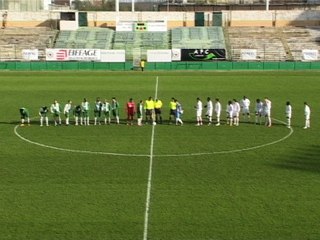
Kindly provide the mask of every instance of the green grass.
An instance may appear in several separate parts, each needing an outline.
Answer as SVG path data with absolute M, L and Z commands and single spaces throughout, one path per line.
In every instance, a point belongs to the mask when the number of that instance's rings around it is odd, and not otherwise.
M 155 95 L 156 78 L 159 77 L 158 96 L 164 102 L 163 117 L 168 120 L 168 104 L 171 97 L 177 97 L 185 109 L 183 120 L 187 123 L 181 127 L 165 124 L 155 126 L 154 133 L 152 182 L 148 230 L 148 239 L 153 240 L 258 240 L 317 240 L 320 235 L 320 157 L 319 142 L 320 120 L 318 112 L 319 94 L 319 72 L 173 72 L 134 73 L 70 72 L 1 72 L 0 131 L 0 238 L 5 240 L 102 239 L 118 240 L 143 239 L 147 188 L 149 171 L 152 129 L 150 125 L 141 127 L 121 125 L 78 127 L 39 127 L 38 110 L 41 105 L 50 105 L 55 98 L 63 105 L 70 98 L 74 104 L 80 103 L 85 96 L 92 105 L 96 97 L 105 98 L 117 97 L 122 107 L 121 113 L 122 123 L 125 122 L 124 104 L 131 97 L 138 101 Z M 195 112 L 193 107 L 198 96 L 205 102 L 207 96 L 220 98 L 224 109 L 228 99 L 240 99 L 245 94 L 252 102 L 252 112 L 255 99 L 268 96 L 273 102 L 272 115 L 277 120 L 272 128 L 245 123 L 241 123 L 239 127 L 219 126 L 195 127 Z M 17 133 L 31 141 L 63 150 L 56 150 L 23 141 L 14 134 L 14 129 L 20 119 L 18 109 L 23 106 L 28 107 L 33 118 L 31 127 L 17 127 Z M 285 140 L 275 144 L 246 151 L 241 150 L 274 142 L 287 136 L 290 132 L 280 121 L 285 121 L 285 103 L 288 99 L 293 105 L 293 134 Z M 303 101 L 309 102 L 312 111 L 311 129 L 304 130 Z M 222 120 L 226 117 L 223 111 Z M 207 153 L 202 155 L 189 154 Z M 113 153 L 121 155 L 107 155 Z

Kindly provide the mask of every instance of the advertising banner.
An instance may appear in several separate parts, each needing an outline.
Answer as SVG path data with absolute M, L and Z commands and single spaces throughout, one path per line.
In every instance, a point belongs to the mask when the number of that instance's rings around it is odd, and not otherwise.
M 98 49 L 46 49 L 46 60 L 49 61 L 100 61 L 100 50 Z
M 206 61 L 225 60 L 226 58 L 226 53 L 225 49 L 181 49 L 181 61 Z
M 147 62 L 171 62 L 172 60 L 172 51 L 170 50 L 147 50 Z
M 125 56 L 125 50 L 100 50 L 100 61 L 103 62 L 124 62 L 126 61 Z
M 132 32 L 133 30 L 134 22 L 132 21 L 119 21 L 118 23 L 117 21 L 116 27 L 116 31 L 125 32 Z
M 317 50 L 306 49 L 302 50 L 302 61 L 317 61 L 318 59 L 318 50 Z
M 256 60 L 257 58 L 257 50 L 255 49 L 241 49 L 240 54 L 241 60 Z
M 22 52 L 22 56 L 24 60 L 30 60 L 28 61 L 35 60 L 39 60 L 39 54 L 38 49 L 23 49 Z
M 165 21 L 155 21 L 153 22 L 148 22 L 148 31 L 155 32 L 166 32 L 168 30 L 167 27 L 167 22 Z
M 172 61 L 181 61 L 181 49 L 172 49 Z

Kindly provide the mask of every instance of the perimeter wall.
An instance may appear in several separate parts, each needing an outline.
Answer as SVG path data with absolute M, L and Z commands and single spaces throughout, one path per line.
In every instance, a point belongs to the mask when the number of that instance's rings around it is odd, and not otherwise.
M 222 71 L 235 70 L 320 70 L 320 62 L 229 62 L 224 61 L 220 62 L 182 62 L 160 63 L 146 63 L 145 71 L 155 71 L 162 70 L 166 71 L 175 70 L 181 71 L 188 70 Z M 76 71 L 80 70 L 89 71 L 140 71 L 140 68 L 133 68 L 132 62 L 118 63 L 81 62 L 0 62 L 0 71 Z

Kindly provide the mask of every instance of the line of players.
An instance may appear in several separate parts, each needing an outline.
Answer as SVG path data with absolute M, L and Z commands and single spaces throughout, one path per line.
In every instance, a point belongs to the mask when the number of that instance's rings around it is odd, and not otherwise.
M 246 121 L 250 121 L 250 106 L 251 102 L 245 95 L 240 102 L 235 99 L 229 100 L 226 107 L 227 121 L 227 125 L 233 126 L 239 126 L 240 120 L 240 114 L 242 113 Z M 256 100 L 255 114 L 256 116 L 255 123 L 261 124 L 262 120 L 261 119 L 264 115 L 265 119 L 265 124 L 270 128 L 272 124 L 271 119 L 271 101 L 266 97 L 263 102 L 259 99 Z M 208 117 L 208 125 L 212 125 L 212 116 L 214 110 L 216 117 L 216 121 L 215 125 L 220 127 L 220 118 L 222 109 L 221 104 L 218 98 L 216 97 L 214 107 L 212 101 L 209 96 L 207 99 L 207 104 L 203 107 L 207 109 L 206 114 L 207 119 Z M 200 126 L 203 124 L 202 117 L 202 111 L 203 109 L 201 99 L 197 97 L 197 103 L 195 107 L 196 109 L 197 122 L 196 126 Z
M 141 99 L 136 106 L 132 98 L 126 103 L 127 121 L 127 125 L 133 125 L 134 121 L 134 115 L 137 114 L 137 125 L 141 127 L 144 114 L 145 116 L 145 123 L 158 124 L 162 124 L 162 108 L 163 104 L 160 99 L 153 100 L 150 96 L 144 103 Z M 101 124 L 102 117 L 104 124 L 111 124 L 111 116 L 116 124 L 120 124 L 119 113 L 120 104 L 114 96 L 109 104 L 107 99 L 103 102 L 97 97 L 94 107 L 94 125 Z M 227 121 L 227 125 L 233 126 L 239 126 L 241 112 L 246 121 L 250 122 L 250 100 L 245 96 L 239 102 L 235 99 L 229 101 L 226 107 Z M 90 105 L 85 97 L 80 104 L 73 107 L 71 100 L 67 101 L 63 110 L 66 125 L 70 125 L 70 116 L 73 114 L 75 121 L 75 125 L 90 125 L 90 119 L 89 115 L 90 109 Z M 209 126 L 213 123 L 213 111 L 215 114 L 216 120 L 215 125 L 220 127 L 220 120 L 222 108 L 218 98 L 215 99 L 215 104 L 208 96 L 206 105 L 204 105 L 198 96 L 195 107 L 196 113 L 196 126 L 204 125 L 202 117 L 204 108 L 206 108 L 206 115 Z M 271 111 L 272 103 L 266 96 L 263 100 L 257 99 L 255 106 L 255 124 L 261 124 L 264 117 L 265 126 L 272 127 Z M 55 99 L 49 108 L 46 106 L 41 107 L 39 111 L 40 121 L 40 126 L 49 126 L 48 112 L 52 114 L 55 127 L 62 124 L 60 104 Z M 182 117 L 183 111 L 181 103 L 177 99 L 172 98 L 169 104 L 170 111 L 169 116 L 169 124 L 175 123 L 177 125 L 183 125 Z M 20 108 L 21 121 L 21 125 L 24 125 L 26 120 L 29 125 L 30 123 L 29 114 L 27 108 Z M 305 114 L 305 125 L 304 129 L 310 128 L 310 117 L 311 111 L 306 101 L 304 110 Z M 291 127 L 292 108 L 288 100 L 285 111 L 287 122 L 287 128 Z

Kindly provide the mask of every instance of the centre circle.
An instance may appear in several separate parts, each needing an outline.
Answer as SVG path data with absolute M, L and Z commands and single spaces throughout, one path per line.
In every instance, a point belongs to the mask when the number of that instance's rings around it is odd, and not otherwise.
M 292 135 L 293 129 L 284 128 L 284 124 L 281 120 L 273 119 L 282 125 L 277 126 L 278 133 L 282 128 L 280 135 L 275 138 L 271 137 L 268 141 L 264 140 L 263 136 L 269 134 L 273 131 L 273 128 L 267 128 L 263 126 L 247 125 L 245 130 L 239 130 L 242 126 L 236 127 L 222 126 L 218 127 L 210 126 L 203 126 L 199 127 L 191 126 L 189 128 L 173 126 L 144 126 L 153 129 L 155 134 L 151 136 L 151 133 L 148 137 L 142 136 L 138 140 L 147 146 L 139 151 L 135 152 L 128 150 L 127 152 L 107 151 L 101 151 L 101 149 L 78 149 L 66 146 L 58 146 L 54 144 L 46 142 L 46 139 L 42 140 L 34 140 L 20 133 L 20 125 L 15 126 L 14 133 L 17 137 L 26 142 L 41 147 L 64 152 L 114 156 L 133 157 L 150 157 L 150 140 L 152 136 L 154 144 L 152 154 L 153 157 L 182 157 L 208 155 L 223 154 L 228 154 L 253 150 L 265 147 L 279 143 L 285 140 Z M 76 137 L 68 136 L 64 141 L 86 141 L 85 135 L 81 140 Z M 253 131 L 253 139 L 244 139 L 249 137 L 240 135 L 247 131 Z M 215 148 L 218 142 L 225 141 L 230 142 L 230 146 L 226 143 L 224 148 Z M 170 135 L 160 133 L 165 128 L 169 128 Z M 230 136 L 225 139 L 224 135 L 228 131 L 235 134 Z M 121 138 L 121 135 L 117 136 L 110 136 L 110 142 L 113 139 Z M 120 133 L 130 131 L 125 125 L 123 129 Z M 193 152 L 189 151 L 193 145 L 198 150 Z M 245 141 L 251 142 L 249 143 L 241 144 L 242 136 Z M 65 137 L 57 135 L 58 142 Z M 91 145 L 99 144 L 92 139 Z M 206 139 L 203 141 L 201 134 L 206 135 Z M 137 136 L 124 136 L 128 138 L 137 138 Z M 189 135 L 180 133 L 184 131 L 188 131 Z M 239 142 L 229 139 L 234 137 Z M 121 149 L 125 149 L 126 146 L 120 146 Z M 285 135 L 282 134 L 285 130 Z

